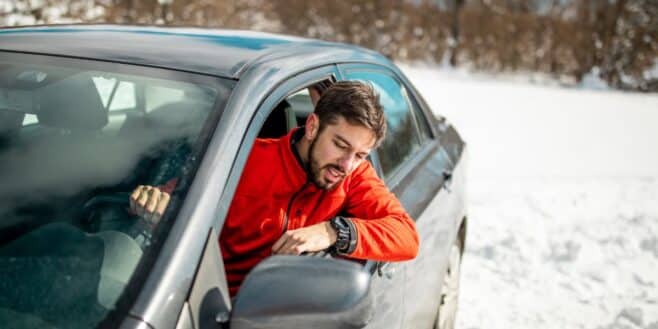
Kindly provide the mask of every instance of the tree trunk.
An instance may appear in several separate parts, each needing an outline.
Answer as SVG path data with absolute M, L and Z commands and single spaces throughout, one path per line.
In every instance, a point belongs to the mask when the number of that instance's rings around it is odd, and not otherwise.
M 451 37 L 452 39 L 450 45 L 450 66 L 455 67 L 457 63 L 457 55 L 459 47 L 460 39 L 459 20 L 459 15 L 462 8 L 464 4 L 464 0 L 454 0 L 452 8 Z

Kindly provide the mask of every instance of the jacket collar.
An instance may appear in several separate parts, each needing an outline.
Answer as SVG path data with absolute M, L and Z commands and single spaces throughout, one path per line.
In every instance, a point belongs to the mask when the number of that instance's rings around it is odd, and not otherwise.
M 293 151 L 294 144 L 293 146 L 292 141 L 294 134 L 302 128 L 293 128 L 287 135 L 279 139 L 279 146 L 280 152 L 283 162 L 284 169 L 288 177 L 288 181 L 293 189 L 298 190 L 302 188 L 307 183 L 308 179 L 306 171 L 303 167 L 302 164 Z

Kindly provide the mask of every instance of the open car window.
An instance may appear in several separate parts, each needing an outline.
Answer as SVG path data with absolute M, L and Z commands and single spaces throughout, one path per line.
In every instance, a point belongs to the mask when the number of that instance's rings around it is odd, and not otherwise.
M 294 128 L 304 125 L 308 116 L 313 112 L 314 108 L 313 98 L 310 92 L 310 88 L 317 88 L 316 90 L 326 88 L 332 83 L 331 80 L 323 80 L 293 92 L 275 106 L 269 114 L 258 135 L 261 138 L 277 138 L 281 137 Z M 316 96 L 319 97 L 319 92 Z
M 183 199 L 185 190 L 181 185 L 193 174 L 191 158 L 211 123 L 215 109 L 227 96 L 232 82 L 197 75 L 123 65 L 0 52 L 0 192 L 0 324 L 14 328 L 50 327 L 65 328 L 88 328 L 96 326 L 115 306 L 145 255 L 153 254 L 155 242 L 163 239 L 173 219 L 169 208 L 158 227 L 129 211 L 129 194 L 137 185 L 174 186 L 174 198 Z

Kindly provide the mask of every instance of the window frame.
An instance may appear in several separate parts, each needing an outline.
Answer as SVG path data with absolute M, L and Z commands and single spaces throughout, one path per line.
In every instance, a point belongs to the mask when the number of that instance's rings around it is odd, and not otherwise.
M 223 211 L 218 214 L 217 218 L 225 218 L 229 209 L 249 155 L 252 149 L 256 139 L 267 119 L 277 105 L 288 97 L 303 89 L 321 81 L 328 80 L 337 81 L 340 76 L 335 64 L 328 65 L 324 65 L 311 69 L 300 74 L 291 76 L 279 83 L 276 88 L 268 92 L 266 96 L 262 98 L 256 109 L 253 113 L 245 131 L 242 136 L 236 155 L 229 172 L 227 181 L 221 194 L 222 196 L 217 207 Z M 223 224 L 226 220 L 223 219 L 215 221 L 214 226 L 219 226 L 219 222 Z M 220 233 L 222 227 L 215 227 Z
M 390 190 L 394 190 L 412 171 L 421 162 L 430 154 L 431 150 L 434 146 L 434 133 L 431 128 L 429 130 L 430 134 L 430 138 L 421 138 L 420 130 L 419 126 L 420 122 L 417 116 L 417 112 L 413 106 L 415 100 L 410 91 L 408 86 L 398 73 L 384 66 L 374 64 L 358 63 L 350 63 L 346 64 L 339 64 L 338 67 L 341 73 L 341 80 L 349 80 L 348 75 L 361 72 L 381 74 L 389 77 L 393 79 L 405 90 L 408 98 L 404 102 L 408 104 L 410 114 L 414 123 L 414 128 L 419 145 L 407 158 L 386 175 L 383 175 L 383 171 L 379 162 L 379 152 L 382 152 L 381 147 L 371 154 L 377 155 L 373 159 L 377 164 L 378 172 L 386 183 Z M 423 116 L 427 115 L 422 111 Z M 426 121 L 424 117 L 420 119 Z

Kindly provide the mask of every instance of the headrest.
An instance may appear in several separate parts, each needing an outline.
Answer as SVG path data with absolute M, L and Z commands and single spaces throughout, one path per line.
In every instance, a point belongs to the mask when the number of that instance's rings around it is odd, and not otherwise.
M 108 113 L 102 103 L 100 96 L 94 83 L 90 76 L 83 74 L 77 74 L 43 88 L 39 103 L 40 104 L 37 115 L 39 122 L 44 125 L 59 128 L 80 131 L 98 130 L 104 127 L 108 121 Z
M 146 117 L 150 127 L 160 130 L 166 130 L 173 137 L 189 137 L 198 134 L 213 105 L 203 102 L 181 101 L 166 104 L 158 107 L 148 113 Z

